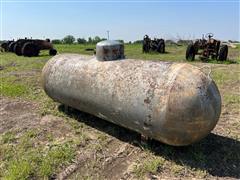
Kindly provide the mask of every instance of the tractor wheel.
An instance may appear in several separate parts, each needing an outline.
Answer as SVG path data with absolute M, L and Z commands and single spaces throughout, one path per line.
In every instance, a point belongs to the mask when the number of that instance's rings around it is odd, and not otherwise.
M 23 55 L 28 57 L 37 56 L 39 55 L 39 51 L 38 47 L 34 44 L 30 42 L 28 42 L 24 44 L 21 50 Z
M 150 44 L 149 43 L 144 41 L 143 44 L 142 49 L 143 53 L 148 53 L 150 49 Z
M 220 41 L 217 41 L 215 49 L 216 59 L 217 59 L 220 47 Z
M 194 61 L 195 57 L 196 50 L 195 49 L 193 44 L 189 44 L 191 45 L 188 45 L 186 52 L 186 60 Z
M 227 60 L 228 50 L 228 46 L 226 45 L 224 45 L 220 48 L 219 53 L 218 60 L 223 61 Z
M 13 51 L 14 49 L 13 53 L 14 51 L 16 55 L 21 56 L 22 54 L 22 50 L 21 52 L 22 46 L 23 45 L 16 43 L 14 46 Z
M 49 55 L 52 56 L 56 55 L 57 54 L 57 50 L 55 49 L 50 49 L 49 51 Z
M 2 43 L 1 46 L 1 47 L 6 53 L 7 49 L 7 43 Z
M 163 41 L 159 42 L 159 43 L 157 47 L 157 52 L 161 53 L 165 53 L 165 45 Z
M 211 59 L 213 60 L 217 59 L 217 56 L 213 55 L 211 55 Z
M 16 42 L 11 42 L 8 46 L 8 51 L 10 52 L 14 52 L 14 44 L 15 46 Z

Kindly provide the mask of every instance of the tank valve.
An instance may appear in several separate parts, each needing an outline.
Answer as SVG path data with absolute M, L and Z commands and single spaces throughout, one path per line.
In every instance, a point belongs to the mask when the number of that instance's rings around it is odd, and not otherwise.
M 118 41 L 110 40 L 105 40 L 107 41 L 102 41 L 98 43 L 97 42 L 96 49 L 96 56 L 97 60 L 102 61 L 111 61 L 116 60 L 123 59 L 125 58 L 124 53 L 124 48 L 123 43 L 122 43 Z

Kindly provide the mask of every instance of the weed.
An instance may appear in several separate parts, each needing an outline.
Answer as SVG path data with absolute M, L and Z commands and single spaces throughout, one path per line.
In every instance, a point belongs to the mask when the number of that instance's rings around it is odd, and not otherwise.
M 227 104 L 240 104 L 240 95 L 234 94 L 224 94 L 224 102 Z
M 15 139 L 15 134 L 14 133 L 9 131 L 10 132 L 7 132 L 1 136 L 1 139 L 2 143 L 10 143 L 14 141 Z
M 23 134 L 18 138 L 18 142 L 13 145 L 9 144 L 10 136 L 11 138 L 10 132 L 5 134 L 1 136 L 2 141 L 1 142 L 0 154 L 1 166 L 0 172 L 3 174 L 2 178 L 7 179 L 28 179 L 32 177 L 47 178 L 53 175 L 54 172 L 61 166 L 70 161 L 74 158 L 75 154 L 75 150 L 72 144 L 67 142 L 65 143 L 52 146 L 47 146 L 36 144 L 36 142 L 38 135 L 38 130 L 29 130 Z
M 163 167 L 165 160 L 163 158 L 159 157 L 153 157 L 149 159 L 148 158 L 143 161 L 140 165 L 135 166 L 135 169 L 134 167 L 133 171 L 136 175 L 136 176 L 140 178 L 144 176 L 146 173 L 150 173 L 155 174 L 158 172 L 162 165 Z

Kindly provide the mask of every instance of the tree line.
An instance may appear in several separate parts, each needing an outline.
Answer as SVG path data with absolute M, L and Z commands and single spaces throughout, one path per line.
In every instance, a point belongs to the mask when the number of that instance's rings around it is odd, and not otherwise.
M 91 37 L 87 38 L 89 39 L 81 38 L 76 38 L 72 35 L 68 35 L 66 36 L 62 39 L 53 39 L 52 42 L 54 44 L 75 44 L 73 43 L 82 44 L 95 44 L 101 41 L 106 40 L 108 39 L 104 38 L 100 38 L 99 36 Z M 122 40 L 118 40 L 120 41 L 124 43 L 124 41 Z
M 82 38 L 76 38 L 72 35 L 68 35 L 61 39 L 53 39 L 52 42 L 54 44 L 95 44 L 101 41 L 106 40 L 106 38 L 100 38 L 99 36 L 91 37 L 86 38 L 88 39 Z M 168 39 L 164 41 L 166 42 L 164 43 L 169 44 L 186 45 L 192 42 L 192 40 L 186 40 L 180 39 L 176 41 L 170 40 Z M 137 40 L 133 41 L 125 42 L 122 40 L 117 40 L 123 43 L 132 44 L 142 44 L 143 42 L 142 38 L 141 40 Z M 233 43 L 240 43 L 239 41 L 235 40 L 228 40 L 228 42 Z M 0 44 L 1 44 L 7 40 L 0 40 Z

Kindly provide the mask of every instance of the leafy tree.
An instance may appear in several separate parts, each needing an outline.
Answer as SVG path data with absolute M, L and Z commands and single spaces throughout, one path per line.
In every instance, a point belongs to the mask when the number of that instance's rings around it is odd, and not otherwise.
M 62 42 L 62 40 L 58 39 L 53 39 L 52 42 L 54 44 L 61 44 Z
M 137 44 L 143 43 L 143 40 L 137 40 L 132 43 Z
M 177 44 L 183 45 L 187 45 L 191 43 L 193 41 L 189 40 L 185 40 L 181 39 L 177 41 Z
M 91 37 L 88 38 L 88 43 L 93 43 L 93 41 Z
M 97 43 L 101 41 L 101 38 L 99 36 L 95 36 L 93 40 L 94 43 Z
M 122 43 L 124 43 L 124 40 L 116 40 Z
M 75 40 L 74 36 L 70 35 L 68 35 L 63 38 L 63 43 L 68 44 L 72 44 L 76 41 Z
M 78 38 L 77 40 L 78 44 L 85 44 L 87 41 L 83 38 Z

